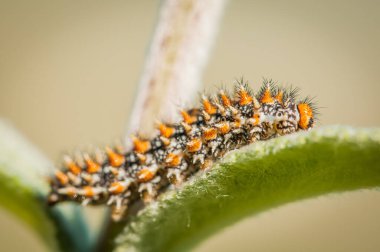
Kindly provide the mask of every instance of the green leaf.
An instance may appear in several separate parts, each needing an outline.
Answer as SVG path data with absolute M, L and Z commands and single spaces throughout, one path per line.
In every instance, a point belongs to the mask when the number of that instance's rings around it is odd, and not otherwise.
M 195 245 L 220 229 L 245 217 L 291 202 L 329 193 L 376 187 L 380 185 L 380 129 L 357 129 L 336 126 L 318 129 L 304 133 L 300 133 L 274 139 L 264 142 L 259 142 L 230 153 L 220 162 L 213 166 L 207 174 L 202 174 L 186 184 L 176 192 L 164 194 L 162 198 L 147 207 L 133 220 L 126 227 L 116 240 L 116 251 L 180 251 L 191 248 Z
M 49 188 L 46 177 L 50 172 L 51 164 L 39 151 L 22 136 L 7 122 L 0 120 L 0 206 L 6 209 L 29 226 L 32 231 L 33 229 L 52 251 L 64 250 L 65 251 L 87 251 L 90 247 L 88 232 L 83 216 L 82 210 L 79 206 L 69 205 L 52 208 L 47 206 L 45 197 L 48 192 Z

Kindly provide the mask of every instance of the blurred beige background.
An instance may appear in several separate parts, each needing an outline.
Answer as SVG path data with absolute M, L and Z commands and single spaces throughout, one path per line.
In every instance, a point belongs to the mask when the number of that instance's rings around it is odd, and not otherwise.
M 87 144 L 102 145 L 122 136 L 143 65 L 145 52 L 156 21 L 159 1 L 83 0 L 0 0 L 0 116 L 8 119 L 50 158 L 58 163 L 61 153 L 76 148 L 86 148 Z M 263 77 L 272 78 L 284 84 L 294 84 L 302 89 L 302 94 L 316 96 L 318 103 L 322 108 L 319 125 L 346 124 L 357 126 L 380 126 L 378 98 L 380 91 L 380 1 L 345 1 L 341 0 L 325 1 L 241 1 L 235 0 L 228 3 L 214 49 L 204 76 L 205 90 L 211 90 L 222 83 L 232 83 L 234 78 L 243 76 L 250 81 L 254 87 L 258 87 Z M 195 251 L 380 251 L 380 191 L 362 191 L 329 196 L 292 204 L 270 211 L 255 218 L 250 218 L 226 229 L 200 245 Z M 0 243 L 4 251 L 45 251 L 44 245 L 7 212 L 0 210 Z

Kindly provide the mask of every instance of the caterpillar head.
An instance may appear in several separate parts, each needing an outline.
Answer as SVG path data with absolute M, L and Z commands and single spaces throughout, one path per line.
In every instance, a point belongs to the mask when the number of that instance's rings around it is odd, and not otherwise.
M 297 107 L 299 114 L 299 118 L 298 125 L 301 129 L 306 130 L 312 128 L 314 124 L 314 115 L 312 106 L 308 103 L 299 103 L 297 106 Z
M 297 117 L 296 115 L 294 103 L 290 106 L 285 108 L 278 108 L 275 113 L 274 116 L 274 126 L 278 134 L 281 135 L 289 134 L 295 132 L 297 129 Z

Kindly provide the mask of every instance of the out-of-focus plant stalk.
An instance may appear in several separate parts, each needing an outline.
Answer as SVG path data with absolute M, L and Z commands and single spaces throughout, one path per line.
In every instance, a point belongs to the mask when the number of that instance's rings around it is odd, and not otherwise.
M 162 3 L 157 23 L 148 51 L 144 67 L 129 120 L 125 131 L 125 145 L 130 146 L 130 134 L 137 132 L 145 136 L 152 136 L 155 120 L 159 119 L 169 121 L 175 119 L 179 106 L 187 104 L 192 101 L 199 90 L 203 70 L 208 58 L 225 4 L 226 0 L 167 0 Z M 107 219 L 97 247 L 98 251 L 112 249 L 113 245 L 113 238 L 121 231 L 125 224 L 112 223 Z
M 126 132 L 126 144 L 130 138 L 130 133 L 140 132 L 144 135 L 151 135 L 154 127 L 154 120 L 160 119 L 169 121 L 175 119 L 179 106 L 187 104 L 194 99 L 195 94 L 199 91 L 201 80 L 202 71 L 207 61 L 210 50 L 214 40 L 220 18 L 225 4 L 225 0 L 167 0 L 162 3 L 156 28 L 150 45 L 143 72 L 138 88 L 136 98 Z
M 6 209 L 25 224 L 32 230 L 36 232 L 47 247 L 54 251 L 59 249 L 62 251 L 83 251 L 91 247 L 89 236 L 89 231 L 85 221 L 81 207 L 71 204 L 62 205 L 54 208 L 49 208 L 46 203 L 45 199 L 46 195 L 49 191 L 49 187 L 47 181 L 47 177 L 50 173 L 49 169 L 53 166 L 48 159 L 7 121 L 0 118 L 0 207 Z

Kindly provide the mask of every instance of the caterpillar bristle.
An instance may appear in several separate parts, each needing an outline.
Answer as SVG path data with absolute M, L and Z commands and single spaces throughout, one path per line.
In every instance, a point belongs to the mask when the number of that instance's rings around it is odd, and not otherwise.
M 308 97 L 297 100 L 299 88 L 283 88 L 271 80 L 264 79 L 263 84 L 257 93 L 253 93 L 247 81 L 242 78 L 237 80 L 233 95 L 224 89 L 220 89 L 215 95 L 201 95 L 201 105 L 197 108 L 184 109 L 179 112 L 183 119 L 178 122 L 172 123 L 156 122 L 157 128 L 157 135 L 150 139 L 136 135 L 131 137 L 132 146 L 128 149 L 118 142 L 111 146 L 106 146 L 104 150 L 96 149 L 93 154 L 76 152 L 72 157 L 68 155 L 63 156 L 63 168 L 55 171 L 49 180 L 51 191 L 47 199 L 48 203 L 52 205 L 64 201 L 73 201 L 86 205 L 106 204 L 112 207 L 112 218 L 116 221 L 122 220 L 131 205 L 140 201 L 147 203 L 152 201 L 163 191 L 171 186 L 179 186 L 200 170 L 209 169 L 213 163 L 230 151 L 260 140 L 265 140 L 303 130 L 307 130 L 314 126 L 318 109 L 312 99 Z

